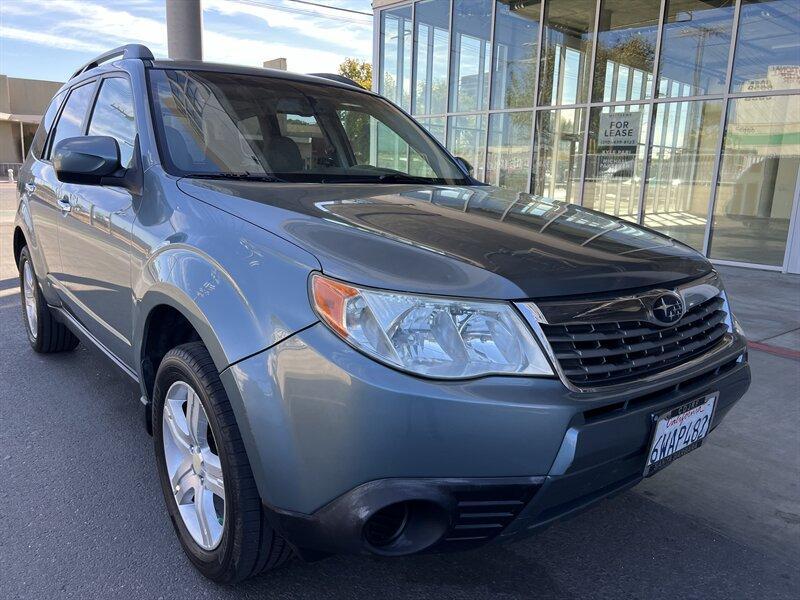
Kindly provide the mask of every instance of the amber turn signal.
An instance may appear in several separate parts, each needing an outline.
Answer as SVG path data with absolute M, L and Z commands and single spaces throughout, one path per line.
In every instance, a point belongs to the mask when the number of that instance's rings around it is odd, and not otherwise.
M 315 274 L 312 278 L 312 294 L 316 311 L 332 329 L 344 337 L 348 337 L 345 321 L 346 301 L 359 293 L 357 289 L 343 283 Z

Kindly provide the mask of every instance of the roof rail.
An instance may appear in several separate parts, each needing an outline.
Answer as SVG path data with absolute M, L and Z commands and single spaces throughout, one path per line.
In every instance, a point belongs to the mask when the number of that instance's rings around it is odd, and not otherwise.
M 367 89 L 362 86 L 353 80 L 345 76 L 339 74 L 327 73 L 310 73 L 309 75 L 313 76 L 327 79 L 331 80 L 361 89 Z
M 96 57 L 85 64 L 73 73 L 72 78 L 76 77 L 84 72 L 112 59 L 119 57 L 126 59 L 155 60 L 152 52 L 145 46 L 141 44 L 128 44 L 108 51 Z

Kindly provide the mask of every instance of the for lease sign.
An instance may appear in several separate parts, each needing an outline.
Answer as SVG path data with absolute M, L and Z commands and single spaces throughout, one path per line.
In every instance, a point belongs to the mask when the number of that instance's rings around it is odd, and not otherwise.
M 613 113 L 601 113 L 599 121 L 598 146 L 636 146 L 639 140 L 641 121 L 641 112 L 617 112 Z

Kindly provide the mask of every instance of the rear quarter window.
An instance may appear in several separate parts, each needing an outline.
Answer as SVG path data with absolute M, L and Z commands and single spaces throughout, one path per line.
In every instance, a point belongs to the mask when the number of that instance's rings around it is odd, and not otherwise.
M 52 126 L 59 108 L 66 94 L 66 91 L 62 91 L 55 95 L 40 122 L 30 147 L 31 154 L 37 159 L 41 159 L 46 139 L 49 132 Z

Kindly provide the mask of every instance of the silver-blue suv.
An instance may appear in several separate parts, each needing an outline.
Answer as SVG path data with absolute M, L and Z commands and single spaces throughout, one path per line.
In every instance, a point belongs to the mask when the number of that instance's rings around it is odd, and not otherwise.
M 217 581 L 236 581 L 280 565 L 294 553 L 309 560 L 335 553 L 369 553 L 388 556 L 455 550 L 520 538 L 637 483 L 701 444 L 750 385 L 746 344 L 719 277 L 707 260 L 687 246 L 646 228 L 567 203 L 490 187 L 475 180 L 466 161 L 453 157 L 419 124 L 387 100 L 341 79 L 201 63 L 155 60 L 147 48 L 129 44 L 83 66 L 53 98 L 20 175 L 14 243 L 27 333 L 34 351 L 70 351 L 82 340 L 98 348 L 136 384 L 154 440 L 157 469 L 170 518 L 188 557 L 203 574 Z

